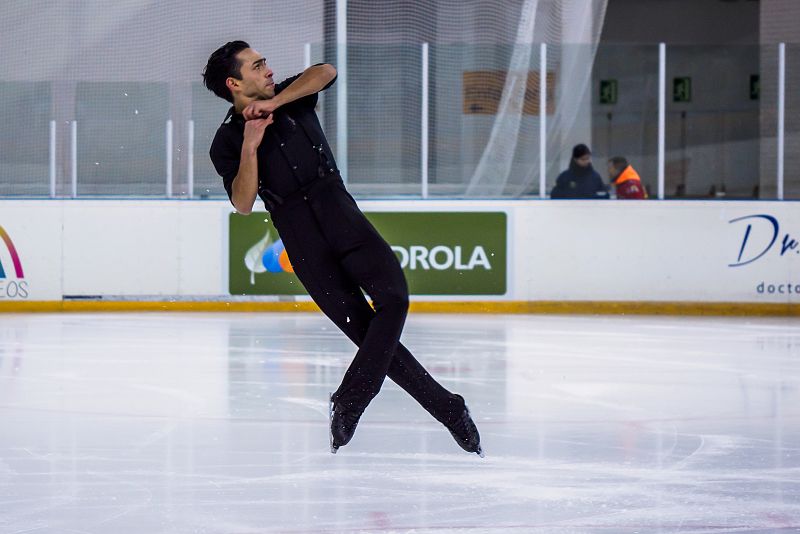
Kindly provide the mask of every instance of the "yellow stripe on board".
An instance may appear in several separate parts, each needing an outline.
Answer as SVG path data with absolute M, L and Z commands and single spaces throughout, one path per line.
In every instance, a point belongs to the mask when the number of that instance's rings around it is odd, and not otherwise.
M 563 302 L 505 301 L 427 301 L 429 302 L 411 302 L 410 311 L 421 313 L 476 313 L 499 314 L 559 314 L 614 315 L 737 316 L 800 316 L 800 304 L 778 303 L 711 303 L 689 302 L 626 302 L 588 301 Z M 138 301 L 71 300 L 67 301 L 0 301 L 0 313 L 63 312 L 308 312 L 320 310 L 313 302 L 233 302 L 211 301 Z

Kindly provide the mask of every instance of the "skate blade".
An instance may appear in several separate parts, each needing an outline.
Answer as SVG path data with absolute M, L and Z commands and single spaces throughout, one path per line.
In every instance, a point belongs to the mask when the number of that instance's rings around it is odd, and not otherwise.
M 333 434 L 331 429 L 332 421 L 332 417 L 334 408 L 332 398 L 332 393 L 329 393 L 329 401 L 328 420 L 329 440 L 330 450 L 332 454 L 336 454 L 338 450 L 338 447 L 334 446 L 333 438 Z
M 481 458 L 485 457 L 482 447 L 479 445 L 477 450 L 475 451 L 477 455 Z M 465 406 L 464 406 L 468 416 L 469 417 L 471 418 L 471 414 L 469 409 L 465 402 Z

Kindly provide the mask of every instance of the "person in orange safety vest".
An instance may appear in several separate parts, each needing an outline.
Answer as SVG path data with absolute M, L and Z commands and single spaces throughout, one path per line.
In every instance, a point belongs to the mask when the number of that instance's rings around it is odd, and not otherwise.
M 611 183 L 615 186 L 617 199 L 648 199 L 647 193 L 639 175 L 624 157 L 616 156 L 608 159 L 608 172 Z

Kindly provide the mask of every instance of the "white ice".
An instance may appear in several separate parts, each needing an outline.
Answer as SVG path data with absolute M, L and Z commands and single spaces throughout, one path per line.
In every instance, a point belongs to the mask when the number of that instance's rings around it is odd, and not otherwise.
M 462 452 L 444 429 L 390 381 L 365 413 L 353 441 L 336 455 L 328 453 L 326 397 L 336 387 L 355 348 L 320 314 L 186 314 L 98 314 L 0 315 L 0 533 L 84 533 L 99 534 L 316 532 L 552 532 L 556 533 L 765 532 L 800 530 L 800 323 L 795 319 L 435 315 L 411 314 L 402 340 L 442 383 L 466 397 L 482 435 L 486 459 Z

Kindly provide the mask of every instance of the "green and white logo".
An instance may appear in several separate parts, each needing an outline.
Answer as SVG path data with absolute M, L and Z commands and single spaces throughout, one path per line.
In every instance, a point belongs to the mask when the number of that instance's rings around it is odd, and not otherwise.
M 424 295 L 502 295 L 506 293 L 507 261 L 506 241 L 507 219 L 505 212 L 372 212 L 365 215 L 392 247 L 405 273 L 411 294 Z M 235 295 L 296 295 L 305 294 L 302 284 L 292 271 L 291 262 L 269 217 L 231 215 L 229 221 L 229 291 Z

